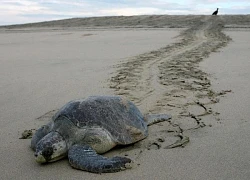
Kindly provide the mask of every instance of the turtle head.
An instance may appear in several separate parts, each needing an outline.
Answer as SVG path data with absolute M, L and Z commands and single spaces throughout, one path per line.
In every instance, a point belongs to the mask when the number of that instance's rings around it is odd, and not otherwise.
M 52 123 L 50 123 L 48 124 L 43 126 L 36 131 L 36 132 L 32 137 L 31 144 L 31 148 L 35 151 L 36 149 L 37 143 L 45 136 L 51 131 Z
M 66 142 L 62 136 L 57 132 L 51 132 L 45 136 L 40 140 L 36 146 L 35 158 L 38 163 L 52 162 L 57 160 L 61 159 L 66 156 L 67 152 L 67 147 Z

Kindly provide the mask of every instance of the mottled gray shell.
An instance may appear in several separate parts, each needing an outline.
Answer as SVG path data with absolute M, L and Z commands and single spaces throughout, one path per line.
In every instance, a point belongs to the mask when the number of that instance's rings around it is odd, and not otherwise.
M 61 116 L 67 117 L 76 126 L 80 128 L 96 127 L 100 127 L 107 130 L 117 142 L 119 144 L 130 144 L 142 139 L 148 135 L 147 126 L 146 122 L 144 120 L 143 116 L 136 106 L 131 102 L 118 96 L 91 96 L 85 99 L 74 100 L 69 102 L 58 111 L 53 118 L 53 120 L 56 124 L 56 121 Z

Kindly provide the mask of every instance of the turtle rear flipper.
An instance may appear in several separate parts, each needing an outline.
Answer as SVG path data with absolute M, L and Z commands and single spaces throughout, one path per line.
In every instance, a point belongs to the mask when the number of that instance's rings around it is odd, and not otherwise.
M 164 121 L 167 121 L 172 118 L 172 116 L 168 114 L 148 114 L 150 115 L 146 115 L 145 120 L 146 118 L 147 125 L 150 126 L 150 125 Z
M 74 168 L 83 170 L 96 173 L 106 173 L 117 172 L 129 168 L 128 164 L 132 162 L 132 160 L 128 158 L 124 157 L 118 157 L 108 158 L 97 154 L 90 146 L 86 145 L 74 145 L 69 149 L 68 156 L 70 165 Z

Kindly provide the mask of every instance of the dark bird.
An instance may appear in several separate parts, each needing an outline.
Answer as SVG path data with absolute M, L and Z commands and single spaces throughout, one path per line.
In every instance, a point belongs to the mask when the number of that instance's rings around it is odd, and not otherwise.
M 218 13 L 218 9 L 220 8 L 217 8 L 217 10 L 213 12 L 212 16 L 213 15 L 217 15 Z

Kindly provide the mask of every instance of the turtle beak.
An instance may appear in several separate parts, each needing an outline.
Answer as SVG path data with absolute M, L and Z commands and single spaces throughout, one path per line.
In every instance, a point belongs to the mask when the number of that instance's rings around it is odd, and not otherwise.
M 42 163 L 49 162 L 53 153 L 53 148 L 51 147 L 47 147 L 43 149 L 41 153 L 41 151 L 39 152 L 37 152 L 33 155 L 35 155 L 35 158 L 38 163 Z
M 35 159 L 37 163 L 45 163 L 46 161 L 46 160 L 41 153 L 35 153 L 34 156 L 35 154 Z

